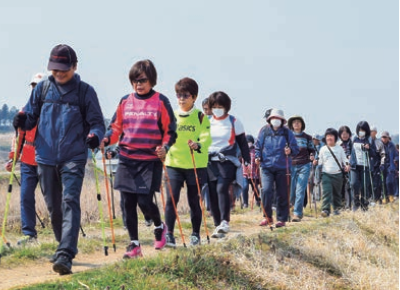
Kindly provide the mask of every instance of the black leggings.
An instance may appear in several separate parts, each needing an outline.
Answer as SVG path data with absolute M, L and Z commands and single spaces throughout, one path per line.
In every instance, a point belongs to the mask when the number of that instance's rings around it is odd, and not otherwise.
M 187 196 L 188 202 L 190 209 L 191 220 L 193 233 L 199 234 L 202 220 L 202 213 L 199 200 L 198 191 L 197 185 L 187 185 Z M 176 216 L 169 190 L 167 185 L 167 197 L 165 213 L 165 217 L 166 223 L 168 227 L 168 232 L 173 233 L 175 224 Z M 183 185 L 183 181 L 177 180 L 170 180 L 170 182 L 176 206 L 177 206 L 180 198 L 180 192 Z
M 124 206 L 126 217 L 126 224 L 129 235 L 131 240 L 139 240 L 138 233 L 138 222 L 137 207 L 138 205 L 146 217 L 152 218 L 155 226 L 160 226 L 162 222 L 161 219 L 159 210 L 157 206 L 153 202 L 153 198 L 154 192 L 150 192 L 149 194 L 137 194 L 125 192 L 121 192 L 124 198 Z

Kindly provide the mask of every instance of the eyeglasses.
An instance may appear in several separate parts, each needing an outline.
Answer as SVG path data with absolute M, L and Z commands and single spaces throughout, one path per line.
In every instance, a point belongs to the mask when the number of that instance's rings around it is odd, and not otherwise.
M 136 84 L 143 84 L 147 82 L 148 82 L 148 78 L 143 78 L 139 79 L 133 80 L 133 83 Z
M 187 93 L 183 94 L 178 94 L 180 93 L 176 94 L 176 96 L 178 99 L 182 98 L 187 99 L 192 96 L 190 95 L 192 94 Z

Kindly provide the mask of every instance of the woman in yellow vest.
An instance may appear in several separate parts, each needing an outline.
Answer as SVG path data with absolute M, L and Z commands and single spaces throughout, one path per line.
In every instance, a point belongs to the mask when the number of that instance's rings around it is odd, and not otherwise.
M 190 245 L 200 245 L 200 230 L 202 219 L 202 214 L 199 200 L 199 196 L 191 153 L 193 151 L 200 187 L 207 182 L 208 147 L 211 145 L 210 124 L 208 117 L 203 114 L 202 111 L 196 108 L 195 103 L 198 93 L 198 85 L 193 79 L 187 78 L 183 78 L 175 84 L 175 89 L 179 107 L 175 112 L 175 116 L 177 120 L 177 138 L 176 143 L 172 146 L 168 152 L 165 163 L 171 186 L 171 190 L 177 206 L 179 199 L 181 190 L 185 181 L 187 189 L 187 197 L 191 213 L 192 231 L 190 238 Z M 172 247 L 176 246 L 174 235 L 173 235 L 176 216 L 170 194 L 168 194 L 165 211 L 165 218 L 168 229 L 167 238 L 167 246 Z

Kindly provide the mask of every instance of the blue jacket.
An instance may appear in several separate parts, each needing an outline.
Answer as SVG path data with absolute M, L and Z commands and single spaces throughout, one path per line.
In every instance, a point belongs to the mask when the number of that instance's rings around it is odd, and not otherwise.
M 105 132 L 104 118 L 99 103 L 96 93 L 90 85 L 85 95 L 86 125 L 84 127 L 84 120 L 79 106 L 78 89 L 78 85 L 80 81 L 79 75 L 75 74 L 73 79 L 66 84 L 62 85 L 56 85 L 53 76 L 49 77 L 51 84 L 47 92 L 44 103 L 41 96 L 44 82 L 40 82 L 35 88 L 32 93 L 29 100 L 24 109 L 27 116 L 24 128 L 28 130 L 34 128 L 38 122 L 38 126 L 35 142 L 36 150 L 36 159 L 37 163 L 54 166 L 60 164 L 70 161 L 79 161 L 86 162 L 88 150 L 86 143 L 86 139 L 89 132 L 95 134 L 101 142 Z
M 393 142 L 390 141 L 386 144 L 384 144 L 385 154 L 385 169 L 386 167 L 389 171 L 390 172 L 394 172 L 396 171 L 396 167 L 394 162 L 396 157 L 397 154 L 398 156 L 398 153 L 395 146 Z
M 279 170 L 286 169 L 286 156 L 284 152 L 287 142 L 291 150 L 291 157 L 296 156 L 299 152 L 299 148 L 296 139 L 291 131 L 287 127 L 282 127 L 275 131 L 268 125 L 267 125 L 260 129 L 255 146 L 255 158 L 259 158 L 261 161 L 261 167 Z M 289 166 L 291 166 L 291 158 L 289 158 Z

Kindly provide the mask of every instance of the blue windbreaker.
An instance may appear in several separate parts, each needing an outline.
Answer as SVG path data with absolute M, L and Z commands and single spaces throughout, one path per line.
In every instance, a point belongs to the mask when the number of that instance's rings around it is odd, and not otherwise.
M 270 168 L 279 170 L 286 169 L 286 156 L 284 152 L 285 147 L 287 142 L 291 150 L 291 157 L 296 156 L 299 152 L 299 148 L 295 137 L 293 133 L 287 127 L 282 127 L 275 131 L 268 125 L 266 125 L 260 130 L 255 146 L 255 158 L 260 158 L 262 168 Z M 289 158 L 289 166 L 291 166 L 291 158 Z
M 36 152 L 36 159 L 37 163 L 54 166 L 70 161 L 79 161 L 86 162 L 88 150 L 86 143 L 86 139 L 89 132 L 95 134 L 101 142 L 105 132 L 104 118 L 99 103 L 96 93 L 90 85 L 85 95 L 86 125 L 84 127 L 84 120 L 79 106 L 78 87 L 80 80 L 79 75 L 75 74 L 72 80 L 63 85 L 56 85 L 53 76 L 49 77 L 51 84 L 45 98 L 43 103 L 41 95 L 44 82 L 40 82 L 33 91 L 28 102 L 24 108 L 24 112 L 28 115 L 25 124 L 25 129 L 29 130 L 35 127 L 38 121 L 38 127 L 35 140 Z

